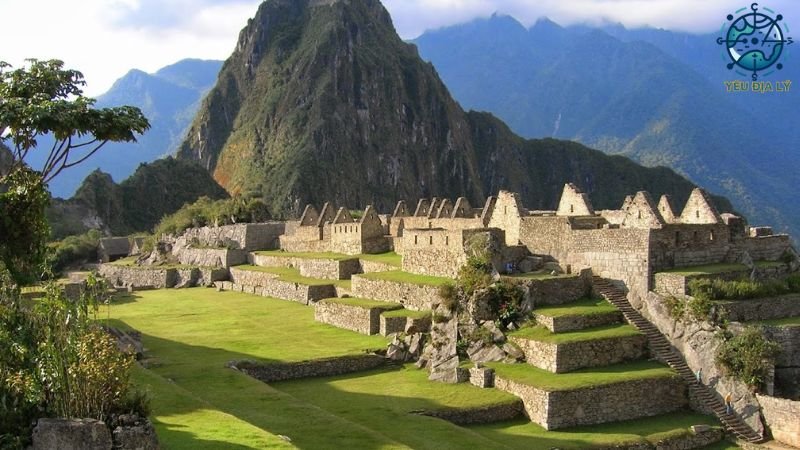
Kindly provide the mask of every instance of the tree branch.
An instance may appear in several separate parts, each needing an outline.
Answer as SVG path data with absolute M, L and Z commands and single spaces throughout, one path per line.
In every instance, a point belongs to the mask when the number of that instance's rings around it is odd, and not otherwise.
M 70 168 L 83 162 L 89 158 L 104 146 L 108 141 L 103 141 L 87 154 L 81 158 L 74 162 L 68 163 L 66 159 L 64 160 L 59 168 L 51 174 L 43 174 L 44 181 L 47 183 L 64 170 Z M 69 148 L 65 153 L 65 154 L 69 154 Z

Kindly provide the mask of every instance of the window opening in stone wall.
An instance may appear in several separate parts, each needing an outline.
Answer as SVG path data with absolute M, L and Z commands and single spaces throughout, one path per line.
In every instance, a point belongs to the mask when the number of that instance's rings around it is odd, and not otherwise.
M 418 243 L 418 237 L 416 234 L 414 237 L 414 244 L 417 245 Z
M 642 212 L 640 211 L 638 211 L 638 219 L 642 219 Z
M 433 236 L 429 236 L 429 244 L 432 245 L 433 245 Z
M 449 236 L 446 236 L 445 239 L 445 244 L 448 245 L 449 245 Z
M 570 213 L 574 213 L 574 205 L 570 205 Z
M 700 212 L 698 209 L 696 212 L 696 218 L 700 218 Z
M 709 232 L 709 239 L 710 241 L 714 241 L 715 239 L 715 234 L 713 230 Z
M 696 231 L 694 231 L 693 234 L 693 239 L 696 240 L 697 240 L 698 236 L 698 232 Z
M 677 245 L 680 241 L 680 232 L 676 232 L 675 235 L 675 244 Z

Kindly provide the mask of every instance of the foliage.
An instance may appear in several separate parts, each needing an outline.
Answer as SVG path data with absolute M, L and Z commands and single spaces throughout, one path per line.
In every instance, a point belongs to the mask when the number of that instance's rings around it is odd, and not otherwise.
M 468 257 L 466 264 L 460 268 L 458 276 L 458 284 L 463 290 L 466 297 L 470 297 L 478 290 L 488 287 L 492 281 L 492 267 L 488 258 L 475 256 Z
M 56 138 L 44 165 L 40 170 L 42 181 L 46 184 L 65 169 L 79 164 L 89 158 L 108 142 L 132 142 L 136 140 L 134 133 L 143 133 L 151 126 L 138 108 L 127 106 L 99 109 L 93 107 L 95 100 L 84 96 L 81 87 L 86 83 L 79 71 L 64 69 L 62 61 L 55 60 L 45 61 L 29 59 L 29 66 L 14 70 L 6 63 L 0 62 L 0 115 L 0 136 L 8 133 L 10 141 L 14 144 L 15 165 L 20 166 L 30 151 L 36 148 L 38 139 L 48 134 Z
M 719 335 L 723 341 L 716 354 L 716 362 L 724 368 L 729 374 L 752 387 L 757 389 L 762 387 L 766 381 L 770 370 L 774 363 L 774 359 L 781 351 L 780 345 L 767 339 L 764 335 L 762 328 L 755 326 L 747 326 L 741 334 L 733 336 L 729 333 L 723 333 Z
M 749 280 L 736 280 L 730 281 L 718 279 L 712 279 L 703 278 L 691 280 L 688 285 L 689 289 L 693 296 L 704 296 L 711 300 L 741 300 L 782 295 L 794 292 L 800 292 L 800 275 L 794 275 L 784 280 L 755 281 Z
M 489 301 L 489 305 L 492 311 L 498 318 L 499 325 L 501 329 L 505 329 L 511 324 L 523 319 L 523 313 L 521 307 L 523 299 L 523 291 L 518 285 L 499 280 L 488 289 Z
M 92 261 L 96 262 L 98 258 L 97 252 L 97 248 L 102 235 L 98 230 L 90 230 L 86 233 L 81 235 L 70 236 L 60 241 L 49 244 L 50 249 L 52 253 L 52 268 L 55 273 L 59 273 L 70 265 L 75 263 Z
M 438 295 L 442 300 L 442 304 L 446 309 L 453 312 L 458 304 L 458 289 L 454 283 L 449 282 L 439 286 L 438 291 Z
M 710 321 L 716 324 L 724 324 L 726 313 L 724 308 L 714 303 L 706 293 L 698 292 L 694 297 L 685 297 L 669 296 L 665 298 L 665 304 L 672 318 L 679 321 Z
M 10 273 L 14 281 L 19 284 L 28 284 L 35 281 L 41 273 L 41 269 L 46 255 L 46 241 L 49 234 L 49 227 L 44 217 L 45 209 L 49 202 L 49 193 L 39 174 L 24 167 L 19 167 L 0 180 L 0 236 L 0 259 Z
M 207 197 L 201 197 L 196 202 L 186 205 L 175 213 L 163 218 L 155 228 L 155 235 L 169 234 L 177 235 L 189 228 L 205 226 L 217 226 L 240 223 L 257 222 L 264 222 L 271 218 L 264 202 L 259 199 L 247 199 L 239 197 L 214 201 Z

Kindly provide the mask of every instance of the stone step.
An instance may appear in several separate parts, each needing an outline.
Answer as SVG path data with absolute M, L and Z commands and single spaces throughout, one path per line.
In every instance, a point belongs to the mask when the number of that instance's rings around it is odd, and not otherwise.
M 668 362 L 670 366 L 679 373 L 684 380 L 692 389 L 697 399 L 705 404 L 707 408 L 713 411 L 728 430 L 741 439 L 754 443 L 763 442 L 764 438 L 749 427 L 736 415 L 727 414 L 721 401 L 710 393 L 707 387 L 697 383 L 691 370 L 685 362 L 680 354 L 670 347 L 667 348 L 668 342 L 658 329 L 648 321 L 630 305 L 625 294 L 606 280 L 598 277 L 593 277 L 595 291 L 602 295 L 621 310 L 626 320 L 645 334 L 652 344 L 651 349 L 655 352 L 657 357 Z M 698 390 L 706 393 L 698 395 Z

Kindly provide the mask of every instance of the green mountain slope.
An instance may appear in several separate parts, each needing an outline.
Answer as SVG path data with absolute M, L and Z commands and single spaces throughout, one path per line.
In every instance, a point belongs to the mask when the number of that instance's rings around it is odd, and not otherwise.
M 795 150 L 800 144 L 791 116 L 781 113 L 798 96 L 794 92 L 783 96 L 737 96 L 726 93 L 722 79 L 732 79 L 719 58 L 720 51 L 712 36 L 695 36 L 661 30 L 626 30 L 621 27 L 594 28 L 582 27 L 563 28 L 544 18 L 528 30 L 510 17 L 496 17 L 430 32 L 415 40 L 424 58 L 433 62 L 455 97 L 467 107 L 494 112 L 517 132 L 528 137 L 547 136 L 575 140 L 604 152 L 628 156 L 646 166 L 668 166 L 707 188 L 731 198 L 735 207 L 756 223 L 768 223 L 783 231 L 800 232 L 800 208 L 794 200 L 800 156 Z
M 551 140 L 525 140 L 512 133 L 503 123 L 487 113 L 465 113 L 449 94 L 432 65 L 422 62 L 414 46 L 404 43 L 395 32 L 388 13 L 377 0 L 327 1 L 309 0 L 267 0 L 241 33 L 235 51 L 221 69 L 218 82 L 206 97 L 177 157 L 199 161 L 228 192 L 262 194 L 274 213 L 295 214 L 304 203 L 330 201 L 359 208 L 369 203 L 387 211 L 397 199 L 464 195 L 477 204 L 500 188 L 520 191 L 527 206 L 538 208 L 554 208 L 564 182 L 576 182 L 591 194 L 598 208 L 618 207 L 625 195 L 644 188 L 656 195 L 669 192 L 682 202 L 694 185 L 668 169 L 645 169 L 622 157 L 611 157 L 571 142 Z M 722 210 L 731 206 L 723 201 Z
M 68 200 L 55 199 L 47 212 L 54 239 L 59 239 L 69 235 L 80 234 L 91 228 L 102 230 L 108 234 L 123 235 L 135 232 L 151 231 L 161 218 L 178 210 L 186 203 L 192 203 L 204 195 L 212 199 L 227 198 L 227 194 L 202 167 L 192 162 L 166 158 L 147 164 L 141 164 L 134 174 L 119 184 L 115 183 L 110 175 L 99 170 L 92 172 L 83 182 L 74 196 Z
M 161 69 L 153 74 L 134 69 L 115 82 L 110 90 L 97 98 L 97 107 L 128 105 L 139 107 L 150 121 L 152 128 L 134 143 L 110 143 L 84 163 L 64 172 L 50 184 L 50 189 L 54 196 L 65 198 L 73 194 L 87 175 L 97 168 L 109 174 L 116 180 L 122 180 L 133 174 L 139 164 L 152 161 L 172 153 L 184 138 L 186 130 L 198 109 L 200 100 L 213 85 L 222 63 L 218 61 L 210 61 L 186 59 Z M 41 167 L 47 152 L 31 152 L 28 163 L 35 168 Z M 41 148 L 49 148 L 46 140 L 40 143 Z

